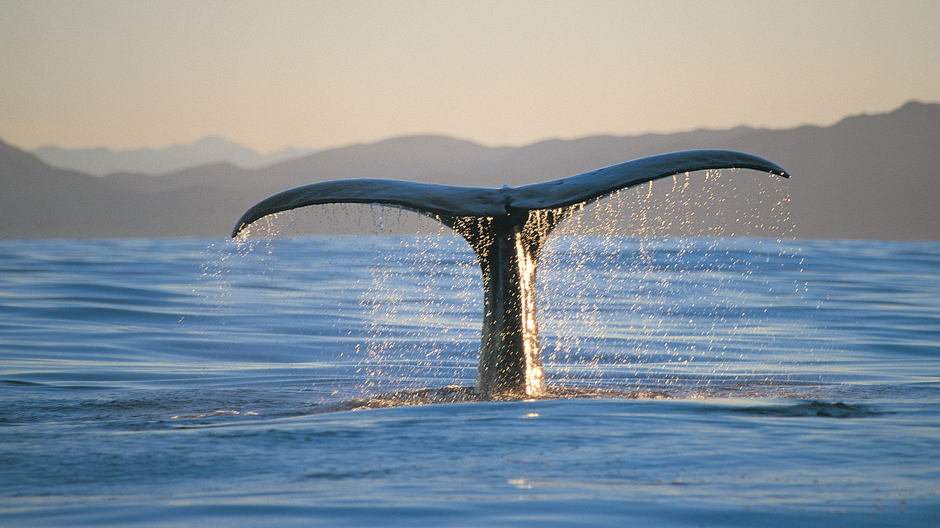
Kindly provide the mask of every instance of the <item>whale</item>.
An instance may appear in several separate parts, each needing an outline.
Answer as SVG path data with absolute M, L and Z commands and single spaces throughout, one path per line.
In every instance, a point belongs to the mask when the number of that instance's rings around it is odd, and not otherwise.
M 239 218 L 230 236 L 238 237 L 254 222 L 269 215 L 297 208 L 330 203 L 350 203 L 384 205 L 411 211 L 434 218 L 457 233 L 472 247 L 482 271 L 484 295 L 481 343 L 475 390 L 480 395 L 494 397 L 501 395 L 539 397 L 546 391 L 539 339 L 536 303 L 536 276 L 540 254 L 546 240 L 556 226 L 585 205 L 618 191 L 682 173 L 733 168 L 759 171 L 786 178 L 791 176 L 776 164 L 751 154 L 725 150 L 693 150 L 649 156 L 559 179 L 516 187 L 504 186 L 500 188 L 468 187 L 383 179 L 352 179 L 318 182 L 283 191 L 266 198 L 250 208 Z

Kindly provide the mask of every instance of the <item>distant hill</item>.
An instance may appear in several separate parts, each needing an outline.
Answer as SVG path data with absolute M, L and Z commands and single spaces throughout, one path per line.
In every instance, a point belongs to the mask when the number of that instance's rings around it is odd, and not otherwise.
M 263 167 L 311 153 L 310 149 L 288 148 L 265 155 L 260 154 L 254 150 L 217 136 L 208 136 L 191 144 L 170 146 L 162 149 L 143 148 L 132 150 L 112 150 L 104 147 L 84 149 L 65 149 L 54 146 L 42 147 L 33 151 L 38 158 L 53 167 L 101 176 L 117 173 L 134 173 L 157 175 L 210 164 L 227 163 L 246 169 Z
M 720 234 L 767 236 L 783 233 L 798 238 L 863 238 L 940 240 L 940 104 L 910 103 L 887 114 L 851 116 L 829 127 L 807 126 L 784 130 L 740 128 L 622 137 L 602 136 L 571 140 L 549 140 L 522 147 L 490 147 L 442 136 L 404 137 L 316 152 L 252 170 L 221 162 L 154 176 L 126 172 L 102 178 L 75 171 L 53 168 L 32 154 L 0 142 L 0 238 L 59 237 L 226 237 L 241 213 L 261 199 L 281 190 L 311 182 L 345 178 L 376 177 L 475 186 L 518 185 L 562 177 L 639 157 L 678 150 L 713 148 L 738 150 L 762 156 L 781 165 L 793 174 L 792 180 L 783 181 L 748 171 L 721 175 L 732 183 L 733 196 L 705 203 L 695 219 L 728 227 Z M 776 198 L 762 200 L 750 187 L 753 182 L 767 182 L 789 194 L 788 217 L 793 229 L 750 226 L 735 220 L 745 207 L 773 217 Z M 675 184 L 663 181 L 645 190 L 631 190 L 624 202 L 651 200 L 643 216 L 661 215 L 651 223 L 670 224 L 677 208 L 675 196 L 666 196 Z M 710 230 L 695 229 L 694 221 L 676 224 L 658 234 L 710 234 Z M 689 186 L 706 192 L 713 184 L 700 175 L 692 175 Z M 628 213 L 622 221 L 630 233 L 632 219 Z

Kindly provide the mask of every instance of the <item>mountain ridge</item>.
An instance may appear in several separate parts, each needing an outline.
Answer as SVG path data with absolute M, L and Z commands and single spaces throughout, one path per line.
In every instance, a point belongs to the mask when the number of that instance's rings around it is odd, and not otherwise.
M 204 137 L 192 143 L 171 145 L 164 148 L 143 148 L 127 150 L 115 150 L 103 147 L 68 149 L 56 146 L 44 146 L 32 151 L 39 159 L 56 168 L 79 171 L 97 176 L 105 176 L 121 173 L 136 173 L 150 175 L 158 175 L 180 171 L 195 167 L 225 162 L 244 169 L 257 168 L 306 155 L 314 150 L 289 147 L 264 155 L 250 148 L 216 135 Z
M 240 214 L 261 199 L 285 189 L 318 181 L 353 178 L 385 178 L 482 187 L 516 186 L 573 175 L 628 160 L 671 151 L 714 148 L 743 151 L 769 159 L 787 169 L 794 178 L 778 184 L 789 192 L 792 229 L 788 236 L 799 238 L 863 238 L 940 240 L 940 104 L 909 102 L 891 113 L 849 116 L 830 126 L 807 125 L 781 130 L 745 127 L 634 136 L 598 136 L 570 139 L 550 139 L 519 147 L 490 147 L 446 136 L 408 136 L 314 152 L 259 168 L 247 169 L 224 163 L 209 164 L 156 176 L 124 173 L 101 177 L 51 167 L 32 154 L 0 141 L 0 238 L 225 237 Z M 774 236 L 772 231 L 734 229 L 727 235 Z M 742 186 L 740 201 L 754 200 Z M 693 177 L 694 185 L 704 185 L 703 178 Z M 775 204 L 757 204 L 756 208 L 772 208 Z M 672 210 L 665 201 L 657 207 Z M 754 177 L 740 178 L 744 185 Z

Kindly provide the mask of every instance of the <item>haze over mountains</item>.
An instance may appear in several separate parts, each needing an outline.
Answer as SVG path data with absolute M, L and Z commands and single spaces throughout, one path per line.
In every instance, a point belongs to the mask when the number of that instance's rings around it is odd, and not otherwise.
M 38 158 L 53 167 L 102 176 L 117 173 L 134 173 L 157 175 L 210 164 L 227 162 L 239 167 L 248 169 L 262 167 L 309 154 L 314 150 L 289 147 L 276 152 L 263 155 L 252 149 L 217 136 L 208 136 L 191 144 L 175 145 L 162 149 L 143 148 L 132 150 L 113 150 L 103 147 L 83 149 L 66 149 L 54 146 L 45 146 L 32 151 Z
M 472 186 L 514 186 L 563 177 L 644 156 L 680 150 L 717 148 L 743 151 L 767 158 L 787 169 L 794 178 L 773 182 L 790 194 L 787 236 L 802 238 L 940 239 L 940 105 L 911 102 L 887 114 L 852 116 L 828 127 L 806 126 L 784 130 L 741 128 L 621 137 L 600 136 L 571 140 L 549 140 L 522 147 L 487 147 L 472 142 L 438 136 L 407 137 L 320 151 L 259 166 L 234 160 L 166 171 L 157 160 L 132 172 L 80 165 L 84 170 L 56 168 L 32 154 L 0 141 L 0 238 L 226 237 L 245 209 L 275 192 L 312 182 L 361 177 L 398 179 Z M 761 173 L 724 171 L 723 176 L 741 182 L 741 204 L 769 211 L 778 204 L 755 202 L 746 182 L 769 178 Z M 782 232 L 746 226 L 734 226 L 722 234 L 765 236 Z M 662 180 L 643 194 L 662 194 L 674 185 Z M 700 186 L 709 184 L 695 173 L 688 180 Z M 735 204 L 706 204 L 714 211 Z M 204 143 L 228 144 L 219 138 L 208 138 Z M 53 150 L 43 149 L 46 160 Z M 733 225 L 731 216 L 720 220 Z M 682 229 L 667 234 L 683 234 Z

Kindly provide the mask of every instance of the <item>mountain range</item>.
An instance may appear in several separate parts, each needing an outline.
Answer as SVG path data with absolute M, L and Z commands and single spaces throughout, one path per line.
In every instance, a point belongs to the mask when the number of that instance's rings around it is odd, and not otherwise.
M 190 144 L 173 145 L 162 149 L 146 148 L 131 150 L 114 150 L 104 147 L 80 149 L 67 149 L 54 146 L 45 146 L 32 151 L 38 158 L 53 167 L 87 173 L 98 176 L 104 176 L 115 173 L 137 173 L 155 175 L 178 171 L 193 167 L 226 162 L 245 169 L 258 168 L 310 154 L 313 150 L 290 147 L 263 155 L 252 149 L 217 136 L 208 136 Z
M 779 164 L 793 175 L 786 181 L 747 171 L 723 171 L 721 178 L 740 183 L 733 196 L 696 206 L 709 210 L 708 221 L 728 224 L 725 235 L 784 236 L 794 238 L 940 240 L 940 104 L 910 102 L 890 113 L 850 116 L 831 126 L 805 126 L 782 130 L 746 128 L 632 136 L 597 136 L 571 140 L 548 140 L 521 147 L 491 147 L 443 136 L 411 136 L 314 152 L 261 166 L 238 166 L 229 160 L 154 174 L 150 171 L 114 171 L 103 177 L 84 171 L 54 167 L 34 153 L 27 152 L 0 141 L 0 238 L 226 237 L 245 209 L 271 194 L 306 183 L 345 178 L 385 178 L 471 186 L 514 186 L 563 177 L 644 156 L 689 149 L 733 149 L 757 155 Z M 675 211 L 673 184 L 661 180 L 645 191 L 629 190 L 661 214 L 660 224 L 667 225 Z M 787 226 L 738 225 L 734 220 L 744 207 L 791 224 Z M 776 190 L 769 200 L 751 193 L 748 182 L 769 180 Z M 703 234 L 681 221 L 664 235 Z M 707 192 L 707 179 L 694 174 L 687 180 Z M 779 215 L 781 193 L 787 200 L 785 218 Z M 620 221 L 630 229 L 631 217 Z

